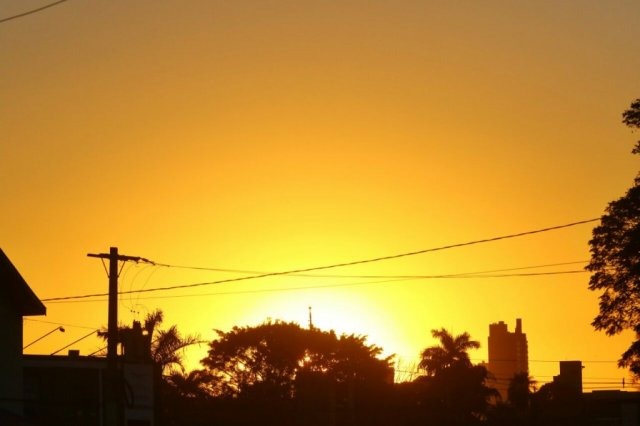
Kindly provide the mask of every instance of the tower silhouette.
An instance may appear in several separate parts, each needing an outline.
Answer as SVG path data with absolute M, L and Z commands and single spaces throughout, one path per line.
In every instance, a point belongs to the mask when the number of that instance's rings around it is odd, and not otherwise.
M 516 373 L 528 373 L 528 344 L 526 334 L 522 332 L 522 321 L 519 317 L 516 321 L 515 332 L 509 332 L 507 324 L 502 321 L 495 323 L 489 324 L 488 351 L 488 360 L 487 369 L 492 374 L 494 381 L 493 385 L 500 393 L 503 400 L 507 400 L 507 391 L 511 380 Z

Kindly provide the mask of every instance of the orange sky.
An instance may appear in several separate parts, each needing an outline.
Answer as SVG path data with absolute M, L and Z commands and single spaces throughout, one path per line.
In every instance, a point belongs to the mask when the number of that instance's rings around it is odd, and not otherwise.
M 40 298 L 106 292 L 107 279 L 99 260 L 85 257 L 117 245 L 122 253 L 171 264 L 263 271 L 278 271 L 358 260 L 536 229 L 600 216 L 608 202 L 624 194 L 639 167 L 630 151 L 637 137 L 620 123 L 621 114 L 639 94 L 640 3 L 633 1 L 514 1 L 374 1 L 308 2 L 286 1 L 70 1 L 35 14 L 0 24 L 0 175 L 3 188 L 0 245 Z M 418 280 L 330 287 L 373 280 L 335 277 L 281 277 L 121 298 L 120 317 L 126 323 L 157 307 L 164 310 L 167 322 L 211 341 L 217 329 L 256 324 L 270 317 L 306 324 L 310 304 L 316 326 L 363 334 L 410 367 L 423 347 L 433 344 L 429 330 L 443 326 L 457 333 L 467 331 L 484 345 L 471 357 L 485 361 L 488 323 L 505 320 L 512 330 L 519 316 L 529 337 L 530 372 L 542 383 L 558 372 L 557 360 L 585 359 L 584 381 L 620 380 L 625 374 L 614 363 L 632 336 L 610 338 L 589 326 L 597 310 L 597 295 L 587 291 L 588 274 L 529 277 Z M 343 275 L 417 275 L 452 274 L 587 260 L 591 224 L 549 233 L 324 272 Z M 107 302 L 47 303 L 48 315 L 34 320 L 77 325 L 29 347 L 29 353 L 50 353 L 106 323 Z M 128 290 L 219 280 L 240 275 L 131 265 L 122 270 L 121 289 Z M 2 1 L 0 18 L 43 5 L 41 1 Z M 25 344 L 52 329 L 53 324 L 25 320 Z M 86 355 L 102 345 L 93 336 L 74 346 Z M 204 345 L 189 352 L 192 367 L 207 349 Z M 582 264 L 534 270 L 538 272 L 580 269 Z

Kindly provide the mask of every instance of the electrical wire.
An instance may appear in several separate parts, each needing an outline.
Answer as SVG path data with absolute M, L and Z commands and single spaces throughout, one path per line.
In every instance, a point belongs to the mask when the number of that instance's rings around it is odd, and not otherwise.
M 465 275 L 475 275 L 489 273 L 494 273 L 515 271 L 559 266 L 563 266 L 589 263 L 588 259 L 583 261 L 578 261 L 566 262 L 509 268 L 478 271 L 474 272 L 438 275 L 438 277 L 459 277 Z M 358 278 L 367 279 L 390 278 L 431 278 L 435 276 L 431 275 L 354 275 L 332 274 L 287 274 L 287 276 L 298 277 L 321 278 Z M 262 274 L 271 273 L 268 271 L 245 270 L 237 269 L 228 269 L 207 267 L 189 266 L 162 264 L 156 264 L 156 266 L 176 268 L 181 269 L 196 270 L 231 273 L 254 274 Z
M 247 290 L 237 290 L 209 293 L 183 294 L 167 296 L 152 296 L 139 298 L 139 300 L 148 300 L 174 298 L 197 297 L 249 294 L 254 294 L 278 292 L 333 288 L 346 287 L 362 285 L 367 285 L 397 281 L 406 281 L 413 280 L 416 278 L 400 278 L 396 279 L 374 281 L 370 281 L 362 283 L 351 283 L 333 284 L 309 286 L 303 286 L 283 288 L 274 288 Z M 48 303 L 77 303 L 100 302 L 108 301 L 108 299 L 101 298 L 103 299 L 95 299 L 87 300 L 85 299 L 75 300 L 76 299 L 68 300 L 69 299 L 48 301 Z
M 449 249 L 514 238 L 567 228 L 600 220 L 599 218 L 595 218 L 566 224 L 529 231 L 489 238 L 425 249 L 410 252 L 367 259 L 299 269 L 239 277 L 207 282 L 177 285 L 126 291 L 120 294 L 141 293 L 164 291 L 186 288 L 190 288 L 241 281 L 300 273 L 357 265 L 395 259 Z M 108 296 L 108 293 L 96 293 L 76 296 L 57 297 L 42 299 L 43 302 L 100 297 Z M 166 264 L 157 264 L 161 266 Z
M 15 19 L 27 16 L 41 11 L 52 7 L 58 5 L 67 1 L 68 0 L 59 0 L 54 2 L 35 9 L 29 10 L 29 11 L 18 14 L 4 18 L 0 19 L 0 23 L 2 23 Z
M 50 321 L 34 319 L 25 317 L 23 319 L 27 321 L 37 322 L 42 323 L 57 325 L 71 327 L 81 328 L 94 330 L 98 327 L 92 327 L 79 325 L 64 323 Z
M 583 364 L 588 363 L 617 363 L 617 360 L 574 360 L 579 361 L 583 363 Z M 562 361 L 567 361 L 566 359 L 562 360 L 548 360 L 532 359 L 528 359 L 528 362 L 541 363 L 558 363 Z M 512 359 L 495 359 L 491 362 L 515 362 L 518 360 Z M 473 358 L 470 360 L 475 361 L 486 362 L 486 359 Z
M 515 274 L 462 276 L 455 275 L 447 276 L 411 276 L 372 281 L 352 283 L 346 283 L 319 285 L 287 287 L 246 290 L 237 290 L 207 293 L 185 294 L 162 296 L 139 297 L 137 300 L 151 300 L 175 298 L 216 296 L 281 292 L 348 287 L 379 284 L 400 281 L 408 281 L 426 279 L 461 279 L 486 278 L 527 277 L 584 273 L 588 271 L 580 270 L 574 270 L 572 271 L 562 271 L 534 273 Z M 79 303 L 102 302 L 109 300 L 104 298 L 94 299 L 91 296 L 80 298 L 47 299 L 43 300 L 53 304 L 60 303 Z M 97 297 L 103 297 L 108 296 L 105 294 L 94 296 Z M 126 292 L 121 292 L 117 294 L 128 293 Z M 134 292 L 143 292 L 139 290 Z
M 103 347 L 87 355 L 88 356 L 93 356 L 107 349 L 109 347 L 107 346 L 103 346 Z
M 96 329 L 84 336 L 59 349 L 51 353 L 50 355 L 54 355 L 59 352 L 71 346 L 76 343 L 80 342 L 80 341 L 85 339 L 98 332 L 99 330 L 100 329 Z
M 493 242 L 506 239 L 510 239 L 530 235 L 566 228 L 601 220 L 598 218 L 594 218 L 561 225 L 534 230 L 483 239 L 431 248 L 374 258 L 341 263 L 281 272 L 270 272 L 265 274 L 261 274 L 255 277 L 260 277 L 263 275 L 290 275 L 296 273 L 304 272 L 356 265 L 394 259 L 432 252 L 484 243 Z M 164 266 L 171 267 L 170 264 L 154 263 L 159 266 Z
M 138 296 L 136 298 L 135 302 L 131 308 L 140 307 L 144 308 L 148 313 L 150 309 L 143 304 L 139 303 L 140 301 L 140 296 L 138 292 Z M 147 284 L 148 284 L 152 277 L 159 269 L 154 269 L 147 277 L 141 288 L 142 289 L 146 288 Z M 139 310 L 137 313 L 139 314 Z

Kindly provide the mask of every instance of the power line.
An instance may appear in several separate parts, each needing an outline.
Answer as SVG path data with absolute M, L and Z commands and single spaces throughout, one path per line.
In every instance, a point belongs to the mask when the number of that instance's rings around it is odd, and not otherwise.
M 93 356 L 107 349 L 107 346 L 103 346 L 103 347 L 87 355 L 88 356 Z
M 29 10 L 29 11 L 18 14 L 4 18 L 0 19 L 0 23 L 3 23 L 8 21 L 11 20 L 19 18 L 36 13 L 54 6 L 58 5 L 67 1 L 68 0 L 59 0 L 54 2 L 35 9 Z
M 442 274 L 437 276 L 438 278 L 453 277 L 458 277 L 466 275 L 476 275 L 490 273 L 508 272 L 513 271 L 572 265 L 579 264 L 583 264 L 589 262 L 587 259 L 582 261 L 577 261 L 556 263 L 519 267 L 500 269 L 486 270 L 473 272 L 449 274 Z M 318 278 L 360 278 L 367 279 L 390 278 L 434 278 L 434 275 L 355 275 L 333 274 L 288 274 L 288 276 Z M 262 274 L 271 273 L 268 271 L 247 270 L 235 269 L 229 269 L 208 267 L 190 266 L 163 264 L 155 264 L 156 266 L 176 268 L 180 269 L 197 270 L 232 273 L 255 274 Z
M 523 277 L 528 277 L 584 273 L 588 272 L 583 270 L 574 270 L 572 271 L 563 271 L 532 273 L 514 274 L 463 276 L 452 275 L 450 276 L 411 276 L 394 278 L 383 280 L 349 283 L 288 287 L 247 290 L 237 290 L 209 293 L 185 294 L 175 294 L 168 296 L 161 296 L 139 297 L 138 300 L 147 300 L 190 297 L 198 297 L 228 295 L 249 294 L 310 290 L 332 288 L 351 287 L 386 283 L 398 281 L 408 281 L 424 279 L 457 279 Z M 80 296 L 57 299 L 42 299 L 50 303 L 75 303 L 102 302 L 108 299 L 94 299 L 86 300 L 93 296 L 79 297 Z M 118 293 L 119 295 L 129 293 L 144 292 L 141 290 L 136 290 Z M 97 295 L 94 297 L 101 297 L 106 295 Z M 217 284 L 220 282 L 213 282 L 210 284 Z
M 23 319 L 27 321 L 37 322 L 62 326 L 81 328 L 93 330 L 94 330 L 98 327 L 92 327 L 79 325 L 64 323 L 41 320 L 24 317 Z
M 256 278 L 264 276 L 279 275 L 291 275 L 291 274 L 342 267 L 393 259 L 449 249 L 508 239 L 509 239 L 566 228 L 601 220 L 599 218 L 595 218 L 556 226 L 518 233 L 460 243 L 403 253 L 362 260 L 347 262 L 323 266 L 280 272 L 271 272 L 247 278 Z M 171 267 L 173 265 L 167 264 L 157 263 L 155 265 Z
M 274 288 L 247 290 L 238 290 L 210 293 L 186 294 L 182 294 L 167 296 L 158 296 L 142 297 L 138 300 L 148 300 L 174 298 L 199 297 L 225 295 L 252 294 L 291 291 L 295 291 L 319 289 L 345 287 L 383 283 L 395 281 L 408 281 L 416 278 L 399 278 L 397 279 L 375 281 L 370 281 L 362 283 L 351 283 L 333 284 L 309 286 L 303 286 L 283 288 Z M 73 297 L 68 298 L 64 298 L 61 300 L 54 300 L 48 302 L 50 303 L 75 303 L 98 302 L 106 301 L 108 299 L 77 300 Z M 46 299 L 42 301 L 47 301 Z
M 640 387 L 637 384 L 629 383 L 624 383 L 622 379 L 603 382 L 601 381 L 593 381 L 584 379 L 581 383 L 584 390 L 605 389 L 611 389 L 628 388 L 635 389 Z M 410 375 L 410 377 L 423 375 L 423 372 L 419 369 L 410 370 L 404 369 L 395 369 L 394 372 Z M 511 383 L 512 378 L 499 378 L 494 377 L 486 379 L 489 384 L 503 384 Z M 533 385 L 540 386 L 547 384 L 554 383 L 554 380 L 535 380 L 535 377 Z
M 449 276 L 454 277 L 458 277 L 466 275 L 484 276 L 480 274 L 498 273 L 503 272 L 508 272 L 521 270 L 536 269 L 550 267 L 571 265 L 587 263 L 589 261 L 574 261 L 572 262 L 565 262 L 549 264 L 537 265 L 532 266 L 520 267 L 501 269 L 480 271 L 469 273 L 450 274 Z M 555 272 L 548 272 L 542 274 L 557 274 L 572 273 L 575 271 L 559 271 Z M 511 276 L 518 276 L 516 273 Z M 509 276 L 508 274 L 503 276 Z
M 396 281 L 427 279 L 451 279 L 458 278 L 462 279 L 479 278 L 529 277 L 534 276 L 575 274 L 576 273 L 588 273 L 584 270 L 576 270 L 513 274 L 485 275 L 491 272 L 511 271 L 531 269 L 554 266 L 568 265 L 585 263 L 589 261 L 575 261 L 573 262 L 567 262 L 521 267 L 460 273 L 436 275 L 338 275 L 292 274 L 289 276 L 303 277 L 326 278 L 354 278 L 383 279 L 381 280 L 360 282 L 354 283 L 332 284 L 322 285 L 293 287 L 221 292 L 148 297 L 138 297 L 138 300 L 161 299 L 181 297 L 211 296 L 253 293 L 267 293 L 272 292 L 306 290 L 355 286 L 385 283 Z M 187 269 L 201 269 L 221 271 L 221 269 L 214 268 L 192 267 L 179 267 Z M 51 303 L 63 303 L 84 302 L 77 300 L 68 302 L 60 301 L 54 301 Z M 100 302 L 107 299 L 94 299 L 85 302 Z M 240 272 L 240 270 L 231 270 L 227 269 L 223 271 L 232 271 Z
M 541 363 L 557 363 L 567 361 L 579 361 L 584 364 L 585 363 L 617 363 L 617 360 L 592 360 L 572 359 L 528 359 L 528 362 Z M 404 359 L 413 360 L 413 363 L 419 363 L 420 358 L 419 356 L 407 355 L 401 356 L 397 354 L 395 355 Z M 502 358 L 500 359 L 492 359 L 491 362 L 515 362 L 519 360 L 512 358 Z M 485 358 L 480 358 L 474 357 L 469 360 L 483 364 L 488 364 L 488 360 Z
M 50 355 L 54 355 L 59 352 L 71 346 L 76 343 L 80 342 L 80 341 L 85 339 L 98 332 L 99 330 L 97 329 L 92 331 L 86 335 L 80 338 L 61 348 L 57 350 L 50 354 Z
M 440 278 L 457 278 L 461 279 L 468 278 L 494 278 L 517 277 L 544 276 L 553 275 L 561 275 L 583 273 L 588 273 L 588 271 L 582 270 L 569 270 L 565 271 L 554 271 L 548 272 L 526 273 L 503 274 L 491 275 L 487 274 L 467 275 L 462 275 L 444 276 Z
M 558 363 L 563 361 L 567 361 L 567 359 L 550 360 L 534 359 L 528 359 L 528 362 L 541 363 Z M 577 359 L 574 361 L 579 361 L 584 364 L 585 363 L 617 363 L 617 360 L 581 360 Z M 516 359 L 493 359 L 492 362 L 516 362 Z M 475 358 L 471 358 L 472 361 L 488 362 L 486 359 Z
M 274 276 L 290 275 L 293 274 L 364 264 L 394 259 L 467 246 L 514 238 L 567 228 L 600 220 L 599 218 L 595 218 L 566 224 L 529 231 L 461 243 L 454 244 L 404 253 L 348 262 L 277 272 L 271 272 L 262 274 L 218 280 L 216 281 L 151 288 L 120 292 L 120 294 L 141 293 L 172 290 L 176 289 L 189 288 L 249 280 Z M 74 296 L 58 297 L 42 299 L 43 302 L 99 297 L 108 296 L 107 292 Z M 166 266 L 166 264 L 157 264 L 160 266 Z

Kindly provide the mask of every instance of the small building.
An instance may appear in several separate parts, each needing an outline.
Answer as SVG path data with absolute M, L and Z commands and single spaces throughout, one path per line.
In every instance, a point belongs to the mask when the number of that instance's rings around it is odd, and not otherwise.
M 21 417 L 23 413 L 23 361 L 22 357 L 23 339 L 23 316 L 46 315 L 46 308 L 34 293 L 4 252 L 0 248 L 0 322 L 2 326 L 0 330 L 0 388 L 0 423 L 6 424 L 2 422 L 3 417 Z
M 570 398 L 579 398 L 583 391 L 582 384 L 582 373 L 583 367 L 581 361 L 559 361 L 560 370 L 560 374 L 553 377 L 553 382 L 560 390 L 561 388 L 563 394 Z
M 74 424 L 92 426 L 102 426 L 103 410 L 103 391 L 104 373 L 106 369 L 106 359 L 96 357 L 81 357 L 72 351 L 69 356 L 55 355 L 24 355 L 24 413 L 26 418 L 36 425 L 47 424 Z
M 107 362 L 104 357 L 80 356 L 78 352 L 71 350 L 68 355 L 24 355 L 24 416 L 36 425 L 67 424 L 71 425 L 104 426 L 104 400 L 107 371 Z M 119 377 L 120 386 L 117 394 L 121 405 L 124 425 L 149 426 L 154 425 L 154 366 L 147 362 L 123 362 L 121 366 Z
M 46 308 L 34 293 L 4 252 L 0 249 L 0 340 L 0 420 L 1 426 L 68 425 L 105 426 L 105 399 L 107 362 L 105 358 L 79 355 L 78 351 L 71 350 L 68 355 L 23 355 L 23 316 L 46 315 Z M 133 328 L 123 333 L 122 343 L 124 354 L 118 357 L 117 373 L 119 414 L 123 424 L 130 426 L 153 426 L 155 421 L 154 380 L 158 376 L 150 357 L 150 336 L 144 334 L 138 323 Z
M 599 390 L 583 394 L 584 406 L 584 417 L 586 420 L 584 424 L 596 426 L 634 426 L 640 424 L 640 392 L 628 392 L 617 390 Z
M 628 426 L 640 424 L 640 392 L 629 392 L 618 390 L 597 390 L 590 392 L 583 392 L 582 379 L 582 371 L 583 367 L 581 361 L 560 361 L 560 374 L 553 377 L 553 381 L 542 386 L 534 398 L 533 409 L 539 424 L 554 426 L 570 426 L 574 425 L 587 426 Z

